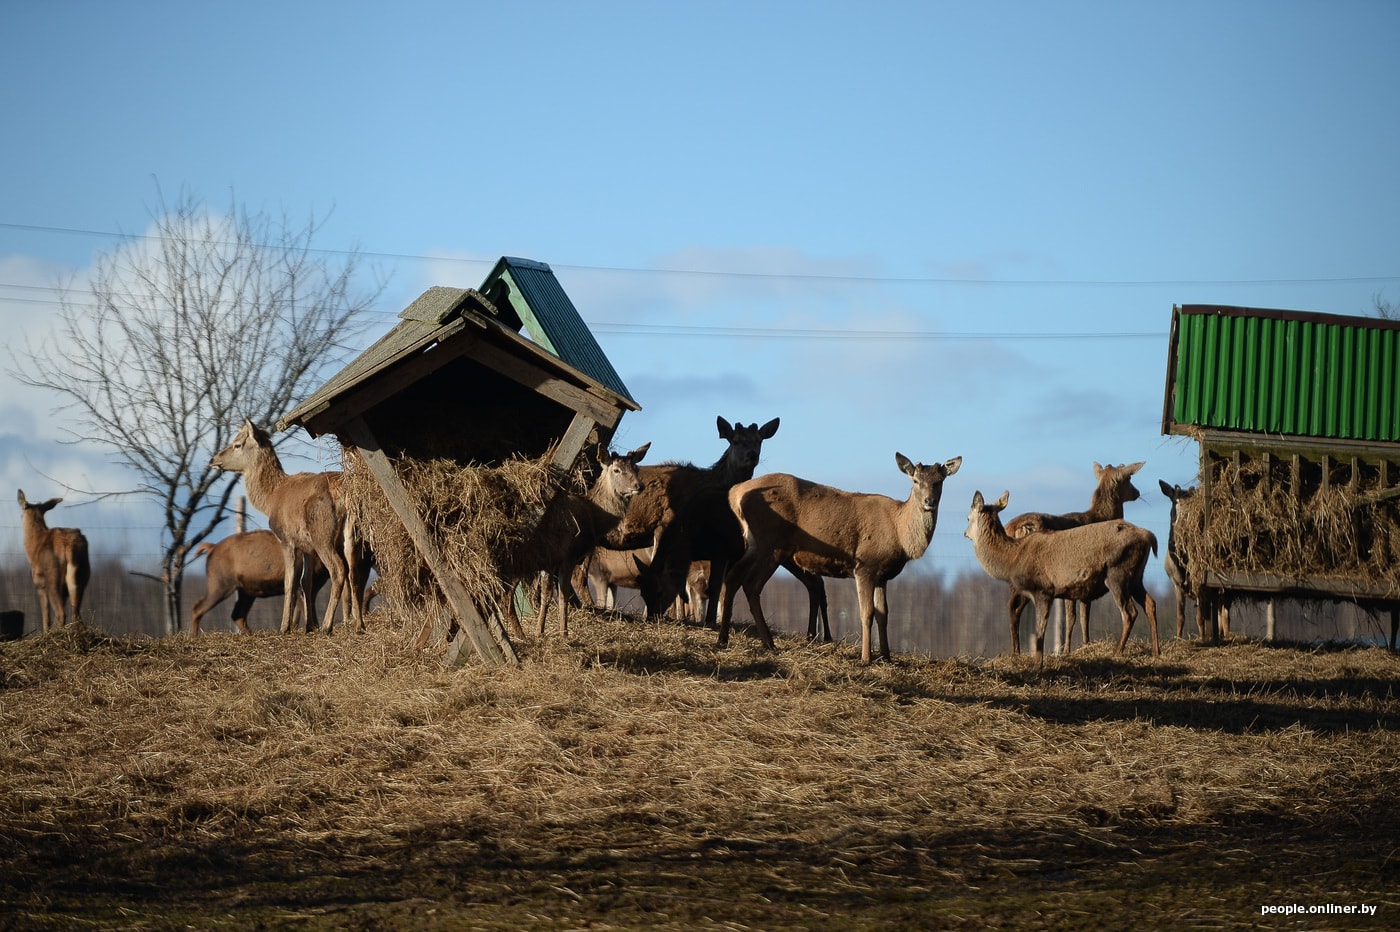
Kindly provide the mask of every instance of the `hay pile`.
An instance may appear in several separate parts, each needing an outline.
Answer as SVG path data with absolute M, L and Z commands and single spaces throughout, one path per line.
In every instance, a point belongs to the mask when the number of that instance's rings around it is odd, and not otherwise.
M 0 927 L 10 928 L 647 929 L 1131 928 L 1252 926 L 1265 902 L 1370 902 L 1389 925 L 1400 912 L 1393 842 L 1400 830 L 1392 789 L 1400 738 L 1399 660 L 1381 649 L 1305 650 L 1236 642 L 1213 650 L 1171 641 L 1155 663 L 1140 648 L 1121 659 L 1099 642 L 1067 659 L 931 660 L 907 656 L 863 669 L 852 644 L 815 648 L 784 638 L 775 654 L 741 636 L 721 652 L 711 631 L 580 614 L 575 637 L 526 640 L 520 667 L 443 669 L 375 620 L 364 635 L 110 639 L 73 630 L 0 647 Z
M 433 536 L 448 566 L 482 610 L 498 604 L 507 585 L 549 561 L 548 552 L 566 529 L 560 528 L 569 496 L 586 495 L 588 479 L 581 466 L 566 474 L 550 466 L 551 452 L 537 459 L 514 458 L 497 467 L 463 466 L 448 459 L 419 460 L 405 457 L 394 461 L 398 476 L 418 514 Z M 374 554 L 379 576 L 375 591 L 391 610 L 401 613 L 430 613 L 446 603 L 410 536 L 367 467 L 353 450 L 345 451 L 345 489 L 355 518 Z
M 1199 493 L 1178 502 L 1177 537 L 1192 573 L 1202 573 L 1207 566 L 1222 572 L 1275 574 L 1295 579 L 1318 577 L 1365 583 L 1383 582 L 1400 593 L 1400 524 L 1397 520 L 1397 498 L 1371 483 L 1349 483 L 1344 476 L 1324 487 L 1317 474 L 1303 473 L 1296 495 L 1287 463 L 1245 458 L 1215 462 L 1207 526 L 1205 496 Z

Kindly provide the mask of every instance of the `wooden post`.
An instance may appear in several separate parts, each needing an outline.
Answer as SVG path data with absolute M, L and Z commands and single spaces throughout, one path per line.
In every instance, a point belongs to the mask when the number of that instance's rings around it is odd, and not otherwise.
M 458 632 L 455 644 L 450 644 L 446 661 L 449 666 L 459 663 L 464 634 L 482 659 L 492 664 L 518 663 L 519 659 L 506 633 L 494 616 L 483 616 L 441 555 L 427 528 L 423 523 L 372 431 L 362 418 L 356 417 L 345 426 L 347 435 L 384 492 L 390 505 L 403 523 L 421 556 L 434 576 L 457 616 Z

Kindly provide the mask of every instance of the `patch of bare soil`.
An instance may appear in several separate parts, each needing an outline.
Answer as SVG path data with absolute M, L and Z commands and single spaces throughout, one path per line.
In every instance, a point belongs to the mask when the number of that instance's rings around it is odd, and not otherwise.
M 1382 650 L 1170 643 L 1156 662 L 1139 646 L 1120 659 L 1102 642 L 1038 669 L 1025 659 L 935 661 L 910 656 L 862 668 L 851 645 L 818 648 L 787 639 L 771 654 L 744 637 L 717 651 L 714 631 L 579 613 L 573 637 L 526 641 L 520 668 L 442 670 L 434 657 L 408 648 L 418 624 L 376 613 L 366 634 L 112 640 L 84 628 L 0 646 L 0 928 L 615 929 L 1257 927 L 1298 921 L 1260 913 L 1274 904 L 1375 906 L 1377 917 L 1308 915 L 1308 927 L 1380 927 L 1400 924 L 1400 827 L 1393 791 L 1400 741 L 1399 660 Z

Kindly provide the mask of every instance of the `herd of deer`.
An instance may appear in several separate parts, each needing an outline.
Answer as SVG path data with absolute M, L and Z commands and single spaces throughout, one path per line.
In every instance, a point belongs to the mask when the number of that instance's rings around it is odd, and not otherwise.
M 566 631 L 569 596 L 592 585 L 608 602 L 617 584 L 640 589 L 649 617 L 686 604 L 692 617 L 718 629 L 720 646 L 727 644 L 735 593 L 744 590 L 762 644 L 774 648 L 759 596 L 779 566 L 791 572 L 809 591 L 809 638 L 831 641 L 823 578 L 854 578 L 862 624 L 861 662 L 872 660 L 872 634 L 878 634 L 880 658 L 889 659 L 887 583 L 929 548 L 945 480 L 959 471 L 961 456 L 927 466 L 896 452 L 896 465 L 913 483 L 907 500 L 848 492 L 779 472 L 754 478 L 763 441 L 774 436 L 780 422 L 734 426 L 721 417 L 716 422 L 720 438 L 729 443 L 720 459 L 707 468 L 683 463 L 640 466 L 649 444 L 625 454 L 599 453 L 600 471 L 587 496 L 564 492 L 552 508 L 564 519 L 540 531 L 550 541 L 529 564 L 509 568 L 517 580 L 547 580 L 556 587 L 561 629 Z M 257 597 L 283 595 L 282 633 L 290 632 L 298 613 L 305 613 L 308 631 L 316 590 L 327 581 L 332 591 L 319 630 L 330 633 L 337 615 L 363 630 L 368 557 L 352 523 L 337 472 L 286 474 L 266 432 L 247 419 L 231 443 L 210 461 L 216 468 L 241 473 L 250 503 L 267 516 L 271 531 L 244 532 L 198 550 L 207 556 L 208 593 L 193 607 L 190 632 L 197 635 L 201 617 L 235 591 L 239 596 L 233 612 L 238 629 L 246 634 L 248 609 Z M 1158 550 L 1155 535 L 1123 520 L 1123 503 L 1140 498 L 1130 479 L 1144 463 L 1094 468 L 1098 482 L 1087 511 L 1065 515 L 1027 514 L 1002 524 L 1009 493 L 990 503 L 974 493 L 966 532 L 985 571 L 1009 584 L 1011 651 L 1019 653 L 1019 619 L 1027 603 L 1035 606 L 1034 653 L 1040 657 L 1053 600 L 1074 601 L 1087 637 L 1087 603 L 1111 593 L 1123 618 L 1118 650 L 1123 651 L 1141 603 L 1150 619 L 1153 655 L 1158 655 L 1156 606 L 1143 581 L 1147 558 Z M 48 528 L 43 515 L 62 500 L 30 505 L 21 490 L 24 538 L 46 631 L 64 623 L 66 601 L 77 620 L 89 572 L 87 541 L 78 529 Z M 1182 575 L 1169 542 L 1168 569 L 1179 588 Z M 501 603 L 515 634 L 521 634 L 508 594 Z M 543 635 L 548 598 L 541 594 L 538 632 Z M 1075 620 L 1067 609 L 1066 647 Z M 1182 490 L 1162 484 L 1174 501 Z M 1178 607 L 1178 637 L 1184 624 Z

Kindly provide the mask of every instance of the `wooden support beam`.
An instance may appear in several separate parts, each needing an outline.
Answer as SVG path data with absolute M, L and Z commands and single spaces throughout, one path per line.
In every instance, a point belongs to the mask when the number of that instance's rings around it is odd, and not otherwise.
M 401 521 L 456 614 L 458 632 L 455 644 L 449 644 L 448 662 L 451 666 L 459 662 L 464 634 L 484 661 L 498 665 L 520 661 L 498 618 L 483 616 L 444 559 L 372 431 L 362 418 L 356 417 L 345 425 L 346 434 L 383 490 L 390 505 Z
M 585 413 L 577 412 L 557 447 L 551 460 L 551 465 L 566 471 L 571 468 L 596 425 L 596 421 Z

